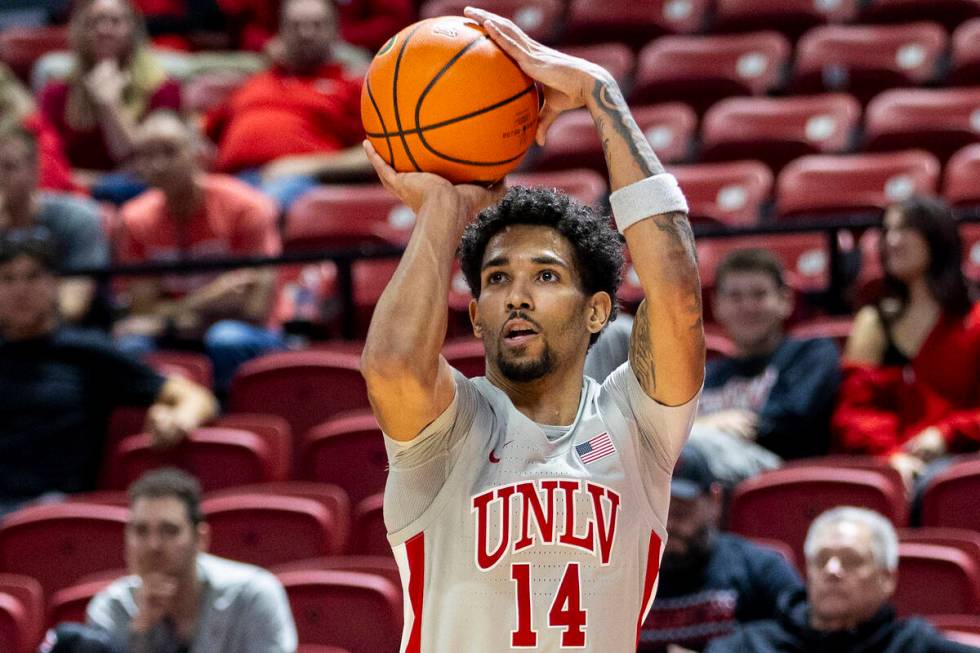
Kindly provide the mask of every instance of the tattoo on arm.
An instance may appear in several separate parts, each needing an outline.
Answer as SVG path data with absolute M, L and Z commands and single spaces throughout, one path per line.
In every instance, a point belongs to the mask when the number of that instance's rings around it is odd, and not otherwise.
M 669 264 L 666 269 L 674 282 L 685 287 L 688 299 L 680 309 L 691 318 L 691 329 L 696 330 L 702 328 L 703 311 L 700 284 L 697 279 L 697 256 L 693 233 L 687 217 L 682 213 L 671 213 L 653 217 L 657 229 L 669 238 L 665 259 Z
M 592 94 L 596 103 L 609 118 L 614 129 L 625 141 L 634 160 L 646 176 L 663 173 L 664 169 L 634 119 L 621 93 L 615 85 L 596 80 Z M 609 156 L 609 138 L 603 135 L 604 122 L 600 117 L 599 130 L 605 155 Z
M 649 314 L 646 300 L 643 300 L 637 310 L 631 334 L 629 358 L 630 364 L 641 385 L 647 393 L 653 393 L 656 388 L 656 379 L 655 366 L 650 331 Z

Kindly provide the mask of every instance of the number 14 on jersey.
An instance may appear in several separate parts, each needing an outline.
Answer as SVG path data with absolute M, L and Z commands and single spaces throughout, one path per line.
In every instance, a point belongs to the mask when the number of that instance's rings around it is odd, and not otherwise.
M 579 562 L 568 562 L 561 581 L 552 600 L 547 616 L 547 627 L 552 628 L 561 628 L 561 648 L 585 648 L 586 640 L 587 610 L 581 606 Z M 538 633 L 534 626 L 534 621 L 532 593 L 531 567 L 530 563 L 512 563 L 511 568 L 511 577 L 515 584 L 516 595 L 517 627 L 511 634 L 511 647 L 516 648 L 533 648 L 537 646 Z

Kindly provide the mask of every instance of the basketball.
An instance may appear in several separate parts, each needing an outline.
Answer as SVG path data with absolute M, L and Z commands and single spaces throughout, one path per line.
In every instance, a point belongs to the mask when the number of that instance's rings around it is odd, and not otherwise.
M 438 17 L 419 21 L 396 34 L 377 52 L 369 68 L 361 94 L 361 115 L 367 136 L 380 156 L 398 172 L 423 171 L 438 174 L 455 183 L 494 183 L 518 165 L 535 138 L 539 101 L 534 81 L 522 72 L 516 63 L 498 47 L 475 21 L 462 17 Z

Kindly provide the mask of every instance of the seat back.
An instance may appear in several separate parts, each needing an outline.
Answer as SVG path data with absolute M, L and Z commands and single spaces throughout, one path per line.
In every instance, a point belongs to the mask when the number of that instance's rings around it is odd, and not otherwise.
M 0 573 L 0 595 L 8 595 L 20 604 L 20 616 L 13 613 L 3 619 L 0 625 L 0 650 L 16 653 L 33 652 L 44 631 L 44 592 L 42 586 L 34 578 L 24 575 Z M 15 629 L 10 628 L 14 622 L 18 623 Z
M 954 207 L 969 208 L 980 207 L 980 188 L 976 183 L 976 179 L 980 178 L 980 142 L 963 148 L 952 156 L 946 166 L 943 188 L 943 196 Z
M 887 91 L 875 97 L 868 105 L 865 118 L 865 149 L 878 151 L 917 148 L 929 151 L 942 162 L 947 161 L 959 149 L 980 140 L 980 87 L 970 88 L 926 89 L 900 89 Z
M 354 506 L 368 495 L 383 492 L 387 478 L 387 456 L 380 427 L 371 413 L 360 413 L 335 417 L 312 429 L 304 436 L 303 451 L 303 478 L 313 481 L 336 484 L 345 490 Z
M 810 0 L 716 0 L 713 29 L 724 32 L 757 30 L 774 28 L 794 39 L 807 29 L 821 24 L 850 22 L 857 16 L 860 0 L 843 0 L 836 2 L 814 2 Z
M 921 521 L 923 526 L 961 528 L 980 531 L 980 504 L 976 501 L 980 493 L 980 459 L 975 458 L 955 463 L 940 472 L 929 481 L 923 493 Z
M 286 220 L 283 246 L 286 251 L 297 251 L 352 247 L 368 244 L 404 245 L 407 241 L 415 221 L 414 214 L 391 193 L 379 185 L 326 185 L 317 187 L 307 192 L 290 207 Z
M 478 0 L 470 4 L 465 0 L 427 0 L 420 8 L 420 18 L 427 18 L 451 15 L 462 15 L 465 7 L 472 6 L 484 9 L 510 19 L 532 38 L 542 43 L 551 43 L 556 39 L 565 9 L 564 3 L 560 0 Z
M 931 614 L 969 613 L 975 610 L 980 601 L 980 568 L 974 558 L 955 547 L 915 542 L 899 542 L 899 558 L 898 581 L 892 601 L 900 616 Z M 931 588 L 942 588 L 942 591 L 922 591 Z
M 763 241 L 756 237 L 740 237 L 709 239 L 702 239 L 697 242 L 699 269 L 703 288 L 713 288 L 715 284 L 715 273 L 722 260 L 731 252 L 735 250 L 763 246 L 774 254 L 783 265 L 788 285 L 797 290 L 808 292 L 817 292 L 825 290 L 829 284 L 831 263 L 826 234 L 811 232 L 809 233 L 768 234 Z
M 757 225 L 760 221 L 764 206 L 770 200 L 773 184 L 773 175 L 767 166 L 757 161 L 735 161 L 727 163 L 706 163 L 671 167 L 670 171 L 674 174 L 686 197 L 689 205 L 689 215 L 692 222 L 723 225 L 733 227 Z
M 948 81 L 952 84 L 967 85 L 973 85 L 980 84 L 980 18 L 975 18 L 960 25 L 953 34 L 952 39 L 951 68 Z
M 49 602 L 47 617 L 47 623 L 50 628 L 62 622 L 74 622 L 85 623 L 87 606 L 96 595 L 110 585 L 116 579 L 108 578 L 81 582 L 71 586 L 61 589 L 54 594 Z
M 508 187 L 517 186 L 555 188 L 569 195 L 584 204 L 595 207 L 604 199 L 608 192 L 608 186 L 605 177 L 594 170 L 584 169 L 567 169 L 548 172 L 536 172 L 514 173 L 507 176 L 507 183 Z
M 367 497 L 354 507 L 351 551 L 356 554 L 378 556 L 390 555 L 391 550 L 383 517 L 383 492 Z
M 707 0 L 693 0 L 686 2 L 677 2 L 673 0 L 606 0 L 600 3 L 589 0 L 570 0 L 563 39 L 566 43 L 579 43 L 613 41 L 622 41 L 633 47 L 639 46 L 662 34 L 685 34 L 697 32 L 703 26 L 710 4 Z

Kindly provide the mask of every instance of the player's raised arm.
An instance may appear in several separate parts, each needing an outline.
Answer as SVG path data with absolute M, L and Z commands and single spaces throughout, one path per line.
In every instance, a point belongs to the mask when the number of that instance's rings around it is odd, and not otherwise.
M 447 300 L 454 256 L 463 229 L 477 211 L 494 199 L 495 194 L 477 186 L 455 185 L 437 175 L 426 173 L 397 173 L 382 160 L 368 143 L 364 143 L 368 156 L 384 185 L 416 213 L 416 223 L 407 247 L 391 280 L 382 294 L 374 311 L 361 361 L 361 371 L 366 381 L 371 404 L 382 428 L 394 440 L 409 441 L 449 406 L 456 392 L 451 368 L 440 353 L 446 334 L 448 307 Z
M 612 201 L 617 224 L 624 235 L 646 298 L 639 307 L 631 336 L 630 362 L 647 395 L 666 405 L 680 405 L 691 399 L 702 385 L 704 365 L 704 343 L 700 286 L 692 231 L 687 219 L 686 204 L 674 178 L 666 173 L 632 116 L 614 80 L 604 69 L 587 61 L 566 55 L 532 40 L 510 21 L 478 9 L 467 8 L 466 15 L 482 23 L 491 37 L 532 77 L 545 86 L 545 104 L 539 119 L 538 142 L 542 144 L 548 126 L 560 112 L 585 106 L 593 117 L 602 142 L 613 192 Z

